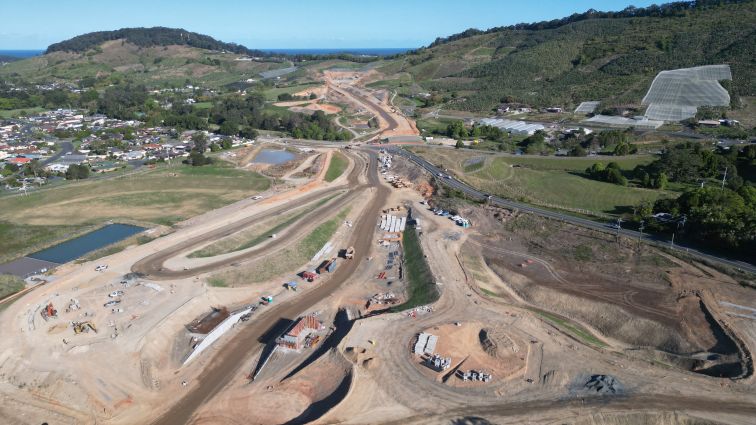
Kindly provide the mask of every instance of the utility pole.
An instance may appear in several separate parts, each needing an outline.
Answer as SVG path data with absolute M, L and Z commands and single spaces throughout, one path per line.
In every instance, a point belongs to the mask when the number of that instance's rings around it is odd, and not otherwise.
M 674 231 L 672 237 L 671 241 L 671 245 L 670 245 L 673 249 L 674 247 L 674 240 L 675 234 Z

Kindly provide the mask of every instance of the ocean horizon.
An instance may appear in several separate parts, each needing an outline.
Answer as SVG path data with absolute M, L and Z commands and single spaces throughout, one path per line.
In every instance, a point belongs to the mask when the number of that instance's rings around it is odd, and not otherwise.
M 411 47 L 404 48 L 268 48 L 256 49 L 266 52 L 290 55 L 319 55 L 340 54 L 345 53 L 357 55 L 378 56 L 387 56 L 404 53 L 416 49 Z M 7 56 L 21 58 L 27 58 L 37 56 L 44 54 L 45 49 L 12 49 L 4 50 L 0 49 L 0 56 Z
M 16 49 L 14 50 L 0 50 L 0 56 L 7 56 L 21 58 L 27 58 L 42 55 L 45 51 L 45 49 Z

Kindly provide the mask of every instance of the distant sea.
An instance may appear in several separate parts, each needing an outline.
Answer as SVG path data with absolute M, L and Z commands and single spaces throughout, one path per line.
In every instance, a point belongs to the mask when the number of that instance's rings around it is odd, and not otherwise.
M 339 54 L 346 53 L 358 55 L 385 56 L 404 53 L 415 48 L 308 48 L 301 48 L 299 49 L 258 49 L 260 50 L 268 52 L 292 55 L 318 55 Z
M 43 54 L 45 50 L 0 50 L 0 56 L 6 56 L 22 58 L 27 58 L 37 56 Z

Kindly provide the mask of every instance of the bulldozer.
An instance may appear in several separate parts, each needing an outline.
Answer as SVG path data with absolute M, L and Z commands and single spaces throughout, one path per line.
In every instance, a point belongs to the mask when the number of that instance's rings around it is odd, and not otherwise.
M 97 333 L 97 330 L 95 325 L 90 321 L 87 321 L 83 322 L 73 322 L 73 326 L 74 332 L 75 334 L 79 334 L 85 332 L 89 332 L 90 329 L 96 333 Z

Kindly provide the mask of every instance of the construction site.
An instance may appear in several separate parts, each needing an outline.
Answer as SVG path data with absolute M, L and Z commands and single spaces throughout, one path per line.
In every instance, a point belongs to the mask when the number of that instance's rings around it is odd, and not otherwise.
M 291 150 L 292 158 L 278 166 L 252 164 L 263 144 L 234 152 L 234 167 L 257 167 L 281 180 L 271 190 L 181 222 L 163 236 L 91 262 L 69 263 L 54 271 L 55 279 L 18 298 L 0 312 L 0 415 L 4 423 L 35 424 L 182 424 L 255 423 L 259 424 L 600 423 L 714 423 L 751 424 L 756 416 L 752 352 L 756 346 L 756 294 L 746 278 L 610 233 L 451 196 L 440 182 L 448 179 L 427 172 L 379 144 L 365 146 L 269 139 L 264 149 Z M 380 126 L 366 141 L 417 134 L 414 122 L 395 110 L 386 91 L 364 87 L 378 72 L 334 71 L 325 71 L 324 86 L 311 89 L 318 99 L 334 99 L 379 117 Z M 344 173 L 329 182 L 324 177 L 335 154 L 349 161 Z M 576 248 L 591 245 L 591 255 L 575 261 Z

